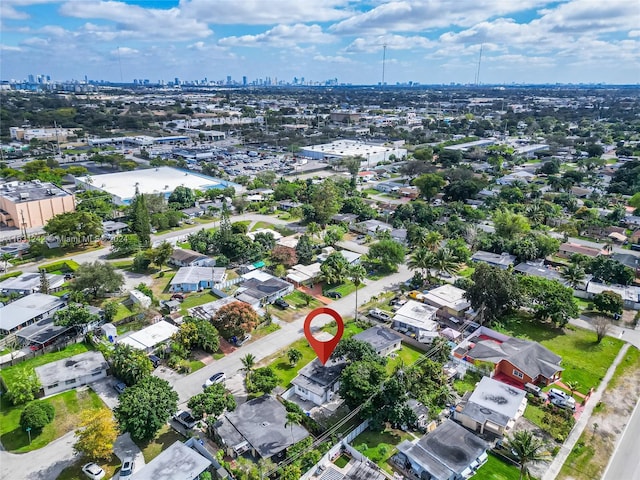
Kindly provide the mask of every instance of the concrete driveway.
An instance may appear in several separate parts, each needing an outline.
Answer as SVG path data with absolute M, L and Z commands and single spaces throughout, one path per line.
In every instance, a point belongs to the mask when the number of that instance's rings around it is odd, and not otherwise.
M 128 433 L 121 435 L 117 438 L 113 448 L 115 454 L 122 462 L 127 458 L 134 458 L 134 473 L 142 468 L 145 464 L 144 456 L 138 446 L 131 440 L 130 435 Z M 119 472 L 111 478 L 114 479 L 119 479 Z
M 108 377 L 92 383 L 91 386 L 92 389 L 112 411 L 118 404 L 118 395 L 113 386 L 116 382 L 115 378 L 109 375 Z

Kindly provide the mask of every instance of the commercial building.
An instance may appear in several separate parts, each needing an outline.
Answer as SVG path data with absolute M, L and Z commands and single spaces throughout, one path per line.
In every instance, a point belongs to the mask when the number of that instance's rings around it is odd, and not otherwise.
M 67 141 L 68 137 L 77 136 L 73 129 L 59 128 L 35 128 L 13 127 L 9 127 L 11 138 L 20 141 L 29 142 L 34 139 L 42 141 L 56 141 L 63 142 Z
M 17 181 L 7 182 L 0 184 L 0 224 L 5 226 L 25 229 L 30 229 L 44 226 L 53 217 L 59 214 L 75 211 L 75 202 L 74 195 L 51 183 L 35 180 L 27 182 Z
M 392 154 L 399 160 L 407 155 L 407 150 L 396 145 L 377 145 L 367 144 L 361 141 L 345 140 L 340 140 L 330 143 L 304 147 L 301 150 L 300 155 L 314 159 L 322 160 L 326 160 L 330 162 L 338 162 L 344 158 L 357 156 L 362 158 L 363 167 L 369 167 L 374 166 L 383 161 L 387 161 Z
M 65 302 L 58 297 L 39 293 L 28 295 L 0 308 L 0 334 L 8 334 L 34 323 L 53 314 L 56 311 L 65 306 Z
M 101 352 L 95 351 L 89 351 L 80 354 L 43 365 L 35 368 L 35 372 L 41 384 L 45 396 L 63 392 L 80 386 L 89 384 L 107 376 L 109 366 Z
M 138 170 L 134 172 L 120 172 L 100 175 L 80 177 L 76 178 L 76 183 L 79 187 L 89 190 L 103 191 L 111 195 L 114 202 L 119 205 L 129 205 L 136 195 L 136 189 L 143 194 L 160 194 L 168 198 L 178 185 L 195 190 L 205 191 L 210 189 L 232 187 L 238 192 L 242 190 L 242 186 L 227 181 L 210 177 L 191 171 L 187 171 L 169 167 L 159 167 L 150 169 Z

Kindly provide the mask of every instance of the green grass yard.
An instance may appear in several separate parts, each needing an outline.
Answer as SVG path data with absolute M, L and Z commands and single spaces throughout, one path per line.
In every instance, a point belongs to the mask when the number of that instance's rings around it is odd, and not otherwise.
M 262 221 L 259 221 L 255 223 L 255 224 L 251 229 L 252 232 L 261 229 L 273 229 L 273 224 L 271 223 L 266 222 Z
M 181 304 L 181 310 L 185 313 L 187 313 L 187 309 L 208 303 L 219 299 L 220 298 L 208 291 L 197 293 L 190 293 Z
M 483 466 L 479 468 L 473 478 L 475 480 L 517 480 L 520 478 L 519 469 L 515 466 L 506 463 L 494 455 L 488 452 L 488 460 Z
M 394 352 L 395 356 L 394 358 L 389 358 L 386 367 L 387 373 L 391 374 L 395 371 L 396 366 L 402 362 L 406 366 L 412 365 L 414 363 L 425 353 L 409 345 L 402 344 L 401 349 Z
M 167 424 L 165 424 L 156 435 L 154 439 L 146 443 L 138 445 L 142 451 L 145 462 L 148 463 L 160 454 L 164 450 L 177 441 L 184 441 L 185 439 L 177 432 Z
M 388 429 L 382 432 L 374 432 L 367 429 L 359 435 L 353 440 L 352 445 L 360 452 L 387 472 L 393 472 L 389 463 L 390 457 L 394 455 L 396 450 L 396 446 L 404 440 L 413 438 L 409 433 L 393 429 Z
M 298 290 L 294 290 L 293 292 L 285 296 L 284 300 L 292 306 L 299 308 L 308 308 L 313 309 L 321 305 L 319 301 L 314 298 L 312 298 L 308 306 L 307 306 L 304 298 L 304 294 Z
M 9 406 L 7 401 L 4 401 L 0 410 L 0 440 L 6 450 L 18 453 L 23 453 L 41 448 L 48 444 L 52 441 L 75 429 L 79 423 L 81 413 L 86 410 L 104 408 L 102 400 L 92 390 L 82 389 L 78 391 L 74 389 L 51 397 L 43 401 L 51 403 L 55 409 L 55 416 L 53 422 L 45 426 L 40 434 L 32 433 L 30 444 L 27 432 L 22 429 L 19 424 L 20 415 L 24 406 Z
M 597 388 L 609 367 L 623 344 L 621 340 L 610 337 L 606 337 L 600 344 L 596 343 L 596 332 L 568 325 L 563 329 L 556 328 L 549 324 L 542 324 L 523 312 L 502 319 L 500 330 L 506 334 L 528 339 L 538 342 L 563 358 L 561 364 L 564 369 L 562 376 L 564 382 L 576 382 L 580 393 L 586 394 L 591 387 Z
M 339 285 L 333 285 L 325 284 L 323 287 L 323 295 L 326 296 L 327 292 L 332 291 L 338 292 L 344 297 L 354 292 L 356 288 L 354 284 L 349 281 L 347 281 Z
M 481 380 L 481 376 L 479 373 L 473 372 L 469 370 L 462 379 L 457 379 L 453 382 L 453 386 L 457 393 L 462 396 L 465 392 L 474 390 L 477 383 Z

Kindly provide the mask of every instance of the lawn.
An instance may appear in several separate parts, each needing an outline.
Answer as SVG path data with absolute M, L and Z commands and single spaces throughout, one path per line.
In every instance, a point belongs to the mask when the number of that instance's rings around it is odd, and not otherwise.
M 51 397 L 45 400 L 53 405 L 55 409 L 55 417 L 53 422 L 45 427 L 39 435 L 32 434 L 32 440 L 30 444 L 27 432 L 21 429 L 19 423 L 20 416 L 23 406 L 14 407 L 8 405 L 0 410 L 0 441 L 7 450 L 18 453 L 23 453 L 41 448 L 48 444 L 52 441 L 75 429 L 79 423 L 81 411 L 105 407 L 102 401 L 92 390 L 84 389 L 78 391 L 74 389 Z
M 597 387 L 623 344 L 621 340 L 610 337 L 606 337 L 600 344 L 596 344 L 596 336 L 594 332 L 569 325 L 563 329 L 554 327 L 550 324 L 542 324 L 523 312 L 503 318 L 499 330 L 507 334 L 536 341 L 563 358 L 561 364 L 564 369 L 562 377 L 564 382 L 575 382 L 579 385 L 577 391 L 586 394 L 590 387 Z
M 294 290 L 293 292 L 285 296 L 284 300 L 292 306 L 299 308 L 308 308 L 312 309 L 320 306 L 322 304 L 314 298 L 312 298 L 308 306 L 306 305 L 306 301 L 302 292 L 298 290 Z
M 138 331 L 147 326 L 149 322 L 146 319 L 143 314 L 141 317 L 117 326 L 116 329 L 118 335 L 122 335 L 125 333 Z M 125 306 L 120 304 L 119 307 L 118 314 L 120 311 L 121 306 L 130 313 L 124 317 L 129 316 L 134 314 Z
M 468 267 L 468 266 L 464 268 L 457 272 L 457 276 L 458 275 L 462 277 L 471 277 L 471 275 L 475 272 L 475 268 L 473 267 Z
M 338 292 L 344 297 L 354 292 L 356 288 L 354 284 L 349 281 L 345 281 L 347 282 L 337 285 L 324 284 L 323 289 L 323 295 L 326 295 L 327 292 L 332 291 Z
M 219 299 L 220 298 L 208 291 L 205 291 L 200 293 L 194 293 L 188 294 L 184 301 L 181 304 L 181 310 L 185 313 L 187 313 L 187 309 L 208 303 Z
M 377 190 L 372 188 L 368 188 L 362 190 L 363 193 L 367 193 L 369 195 L 381 195 L 383 192 Z
M 476 385 L 481 379 L 482 376 L 478 373 L 469 370 L 462 379 L 457 379 L 453 382 L 453 386 L 457 393 L 462 396 L 465 392 L 474 390 Z
M 160 276 L 157 274 L 152 277 L 152 282 L 151 289 L 153 292 L 156 299 L 166 300 L 170 298 L 171 294 L 169 291 L 169 283 L 174 277 L 177 272 L 172 270 L 163 272 L 163 276 Z
M 389 458 L 395 453 L 395 447 L 405 439 L 413 439 L 413 437 L 408 433 L 393 429 L 389 429 L 382 432 L 374 432 L 367 429 L 359 435 L 353 440 L 352 445 L 369 459 L 388 472 L 392 472 L 391 468 L 388 462 Z
M 192 373 L 204 367 L 205 365 L 202 361 L 198 360 L 189 360 L 190 370 L 191 368 L 191 373 Z
M 34 357 L 10 367 L 5 368 L 0 371 L 0 374 L 9 389 L 17 374 L 24 369 L 31 370 L 31 371 L 36 367 L 88 351 L 93 349 L 88 344 L 82 343 L 77 343 L 68 346 L 58 351 L 48 353 Z
M 262 221 L 258 221 L 251 229 L 251 231 L 255 231 L 261 229 L 273 229 L 273 224 L 271 223 L 266 222 Z
M 524 417 L 539 427 L 545 430 L 545 423 L 543 422 L 543 418 L 545 414 L 541 407 L 533 405 L 529 403 L 526 407 L 524 414 Z
M 506 463 L 490 453 L 488 453 L 488 458 L 486 463 L 481 467 L 477 471 L 473 478 L 475 480 L 517 480 L 520 478 L 519 473 L 519 469 L 515 466 Z
M 409 345 L 402 344 L 400 350 L 394 351 L 391 355 L 395 354 L 395 358 L 389 358 L 389 361 L 387 362 L 386 369 L 388 374 L 392 374 L 397 365 L 402 361 L 405 366 L 409 366 L 416 362 L 423 354 L 423 352 Z
M 138 445 L 142 451 L 146 463 L 148 463 L 171 445 L 177 441 L 184 441 L 184 438 L 177 432 L 167 424 L 165 424 L 156 435 L 154 439 L 146 443 Z
M 632 370 L 640 368 L 640 350 L 632 345 L 618 366 L 617 366 L 612 378 L 609 383 L 607 389 L 614 389 L 620 378 L 624 377 Z

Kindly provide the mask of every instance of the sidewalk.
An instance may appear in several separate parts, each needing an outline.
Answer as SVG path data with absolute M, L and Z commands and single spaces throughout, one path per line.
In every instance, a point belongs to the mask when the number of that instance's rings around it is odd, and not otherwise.
M 621 349 L 612 364 L 607 371 L 602 381 L 599 386 L 591 396 L 585 405 L 585 409 L 556 456 L 542 478 L 542 480 L 555 480 L 565 462 L 585 428 L 592 414 L 593 410 L 601 398 L 617 367 L 624 357 L 630 346 L 627 342 Z

